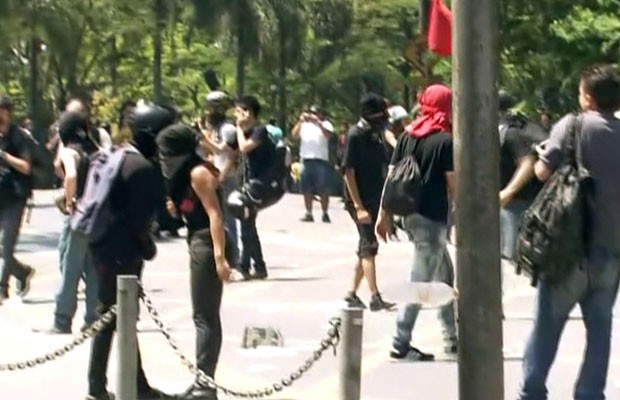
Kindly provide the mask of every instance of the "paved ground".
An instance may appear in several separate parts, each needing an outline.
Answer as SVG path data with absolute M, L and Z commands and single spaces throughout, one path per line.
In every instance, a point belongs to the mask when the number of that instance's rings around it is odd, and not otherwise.
M 301 199 L 291 195 L 259 218 L 259 227 L 271 276 L 269 281 L 231 284 L 226 288 L 222 311 L 225 337 L 217 379 L 223 383 L 238 389 L 262 387 L 286 375 L 309 355 L 326 331 L 329 318 L 338 313 L 342 297 L 349 285 L 355 240 L 354 228 L 338 201 L 332 207 L 333 224 L 303 224 L 297 220 L 301 215 Z M 36 208 L 19 244 L 19 259 L 38 267 L 32 291 L 25 303 L 13 299 L 0 307 L 0 363 L 30 359 L 60 346 L 71 337 L 52 337 L 31 332 L 32 328 L 51 324 L 55 289 L 59 279 L 56 246 L 61 217 L 50 204 L 51 193 L 37 193 Z M 363 400 L 457 400 L 457 365 L 453 362 L 417 363 L 391 363 L 388 357 L 390 339 L 394 326 L 394 313 L 366 314 L 364 327 Z M 188 289 L 188 258 L 184 240 L 160 242 L 158 259 L 147 266 L 144 279 L 146 287 L 186 354 L 192 355 L 194 338 Z M 82 399 L 86 391 L 85 368 L 88 357 L 88 345 L 61 359 L 29 371 L 0 374 L 0 391 L 3 399 Z M 515 399 L 520 376 L 520 356 L 531 325 L 531 315 L 534 293 L 525 281 L 506 270 L 505 304 L 507 319 L 504 327 L 507 358 L 505 365 L 506 399 Z M 143 312 L 140 337 L 147 373 L 154 385 L 173 392 L 180 392 L 191 382 L 191 378 Z M 550 376 L 551 400 L 570 399 L 582 352 L 584 335 L 581 321 L 576 317 L 567 327 L 556 364 Z M 338 360 L 329 355 L 292 389 L 274 398 L 291 400 L 338 399 Z M 406 299 L 406 266 L 411 256 L 410 244 L 396 243 L 383 247 L 379 259 L 380 285 L 387 299 Z M 272 325 L 282 330 L 286 347 L 277 349 L 244 350 L 239 347 L 245 325 Z M 415 344 L 424 349 L 441 349 L 440 329 L 433 310 L 423 312 L 414 335 Z M 608 399 L 620 399 L 618 354 L 620 339 L 616 334 L 614 338 L 615 359 L 610 372 Z M 116 368 L 113 357 L 110 370 L 110 388 L 114 389 Z M 76 329 L 81 325 L 80 318 L 75 318 Z M 369 294 L 365 290 L 360 294 L 366 300 Z

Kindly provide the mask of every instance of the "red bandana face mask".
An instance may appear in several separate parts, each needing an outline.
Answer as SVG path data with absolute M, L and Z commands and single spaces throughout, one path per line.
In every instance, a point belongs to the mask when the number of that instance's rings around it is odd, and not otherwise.
M 430 86 L 424 91 L 423 95 L 418 97 L 421 113 L 406 129 L 409 135 L 415 138 L 422 138 L 439 131 L 448 132 L 452 132 L 452 101 L 451 90 L 447 87 L 439 84 Z

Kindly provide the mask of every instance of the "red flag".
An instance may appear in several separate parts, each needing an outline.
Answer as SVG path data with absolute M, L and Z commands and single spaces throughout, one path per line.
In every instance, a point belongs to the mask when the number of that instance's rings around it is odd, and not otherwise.
M 429 19 L 428 34 L 428 46 L 431 51 L 440 56 L 450 57 L 452 48 L 451 30 L 452 24 L 452 14 L 449 8 L 444 4 L 442 0 L 432 0 L 432 2 Z

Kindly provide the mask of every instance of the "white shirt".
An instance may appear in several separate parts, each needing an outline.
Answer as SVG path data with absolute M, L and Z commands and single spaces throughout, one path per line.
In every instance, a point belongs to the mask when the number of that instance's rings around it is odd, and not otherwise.
M 327 161 L 329 160 L 329 147 L 328 138 L 325 136 L 321 127 L 326 130 L 333 133 L 334 129 L 333 125 L 328 121 L 326 120 L 321 122 L 321 126 L 311 122 L 303 122 L 300 127 L 300 138 L 301 142 L 300 151 L 301 160 L 310 160 L 315 159 Z
M 101 128 L 98 129 L 100 146 L 105 149 L 109 149 L 112 147 L 113 143 L 110 135 L 105 129 Z
M 229 143 L 236 141 L 237 134 L 237 130 L 235 126 L 225 121 L 214 133 L 215 142 L 219 144 L 223 142 Z M 216 167 L 221 173 L 232 160 L 233 155 L 231 150 L 227 150 L 221 153 L 213 155 L 213 162 Z M 230 175 L 234 174 L 234 170 L 229 172 Z

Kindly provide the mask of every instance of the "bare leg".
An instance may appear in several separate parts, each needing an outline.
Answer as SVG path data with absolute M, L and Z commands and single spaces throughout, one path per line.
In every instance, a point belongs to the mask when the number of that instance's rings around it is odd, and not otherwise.
M 314 196 L 311 194 L 305 194 L 303 195 L 304 199 L 304 202 L 306 210 L 307 213 L 310 214 L 312 213 L 313 199 Z
M 375 256 L 369 256 L 361 259 L 361 263 L 362 269 L 370 290 L 373 295 L 377 294 L 379 291 L 377 286 L 376 269 L 375 260 Z
M 362 260 L 358 259 L 355 266 L 355 270 L 353 284 L 352 293 L 356 293 L 359 289 L 362 280 L 364 276 L 364 271 L 362 267 Z
M 321 206 L 323 213 L 327 213 L 329 208 L 329 196 L 327 195 L 322 195 L 321 197 L 320 195 L 320 200 Z

